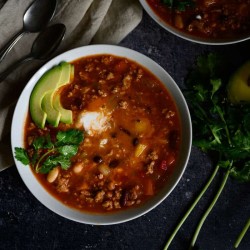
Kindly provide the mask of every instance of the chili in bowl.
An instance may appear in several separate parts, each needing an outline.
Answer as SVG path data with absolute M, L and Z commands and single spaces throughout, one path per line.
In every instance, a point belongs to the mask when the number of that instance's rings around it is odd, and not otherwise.
M 114 224 L 124 222 L 136 218 L 152 209 L 165 199 L 178 183 L 186 167 L 190 154 L 192 133 L 190 116 L 187 105 L 183 96 L 177 85 L 164 69 L 147 57 L 135 51 L 117 46 L 105 45 L 93 45 L 75 49 L 62 54 L 53 59 L 42 67 L 30 80 L 20 96 L 13 116 L 11 140 L 16 166 L 24 182 L 36 198 L 47 207 L 61 216 L 80 222 L 90 224 Z
M 141 3 L 146 12 L 161 26 L 168 31 L 184 39 L 194 42 L 211 45 L 220 45 L 231 44 L 244 41 L 250 38 L 250 0 L 170 0 L 140 0 Z

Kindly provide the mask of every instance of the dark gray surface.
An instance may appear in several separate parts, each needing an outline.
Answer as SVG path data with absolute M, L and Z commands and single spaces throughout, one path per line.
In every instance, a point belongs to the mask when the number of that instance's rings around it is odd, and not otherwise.
M 0 173 L 0 249 L 107 249 L 114 250 L 119 249 L 154 250 L 163 249 L 165 242 L 179 220 L 206 182 L 214 167 L 210 158 L 195 148 L 192 148 L 191 157 L 185 173 L 176 188 L 165 201 L 149 213 L 135 220 L 118 225 L 108 226 L 96 226 L 86 225 L 70 221 L 55 214 L 46 208 L 35 199 L 23 183 L 15 167 L 6 170 Z M 237 45 L 223 46 L 208 46 L 195 44 L 176 37 L 162 29 L 144 13 L 142 22 L 120 45 L 136 50 L 150 57 L 167 70 L 181 88 L 188 70 L 196 59 L 197 55 L 211 51 L 215 51 L 227 54 L 236 65 L 250 58 L 250 42 L 245 42 Z M 237 236 L 250 214 L 250 194 L 249 184 L 239 184 L 230 178 L 222 194 L 222 195 L 204 225 L 197 240 L 197 249 L 206 250 L 227 250 L 234 249 L 233 244 Z M 196 225 L 215 193 L 223 175 L 219 174 L 211 187 L 181 229 L 174 240 L 169 249 L 174 250 L 188 249 L 189 244 Z M 239 250 L 250 250 L 250 232 L 248 232 L 240 245 Z

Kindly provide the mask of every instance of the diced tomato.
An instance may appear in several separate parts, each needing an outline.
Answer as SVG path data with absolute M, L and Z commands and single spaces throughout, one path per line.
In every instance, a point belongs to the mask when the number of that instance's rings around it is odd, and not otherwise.
M 153 195 L 154 193 L 153 182 L 152 180 L 147 178 L 146 180 L 145 178 L 144 185 L 144 194 L 147 195 Z
M 167 161 L 165 160 L 163 160 L 160 165 L 160 168 L 163 170 L 167 170 L 168 165 L 167 167 Z
M 162 161 L 160 165 L 160 169 L 167 171 L 165 170 L 167 170 L 169 166 L 173 165 L 175 162 L 175 158 L 173 154 L 169 154 L 165 160 L 162 160 Z
M 124 61 L 123 60 L 121 61 L 117 64 L 115 66 L 115 71 L 118 73 L 125 73 L 123 72 L 127 71 L 128 67 L 128 64 Z

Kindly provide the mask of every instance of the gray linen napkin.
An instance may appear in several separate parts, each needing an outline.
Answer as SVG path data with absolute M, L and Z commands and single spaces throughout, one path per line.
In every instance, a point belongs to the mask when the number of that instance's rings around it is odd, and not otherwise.
M 142 17 L 142 10 L 138 0 L 58 0 L 57 10 L 54 17 L 49 25 L 60 22 L 65 24 L 67 28 L 65 38 L 55 54 L 57 54 L 73 48 L 90 44 L 117 44 L 130 32 L 138 25 Z M 10 129 L 12 116 L 16 101 L 25 85 L 32 75 L 45 62 L 37 61 L 30 62 L 17 69 L 2 82 L 0 82 L 0 171 L 14 164 L 10 144 Z M 34 1 L 32 0 L 8 0 L 3 5 L 0 10 L 0 29 L 1 33 L 0 40 L 0 48 L 4 46 L 9 39 L 15 34 L 22 29 L 23 21 L 23 15 L 28 6 Z M 18 59 L 30 52 L 32 44 L 38 34 L 26 34 L 15 46 L 0 64 L 0 73 Z

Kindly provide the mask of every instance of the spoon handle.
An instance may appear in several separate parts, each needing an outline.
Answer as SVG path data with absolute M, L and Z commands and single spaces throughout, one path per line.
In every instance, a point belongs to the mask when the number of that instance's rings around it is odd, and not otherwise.
M 13 47 L 25 33 L 25 32 L 26 31 L 22 30 L 16 34 L 0 51 L 0 62 L 1 62 Z
M 22 58 L 13 64 L 11 66 L 1 73 L 0 74 L 0 83 L 13 71 L 22 64 L 33 59 L 34 59 L 34 57 L 30 55 L 27 56 Z

